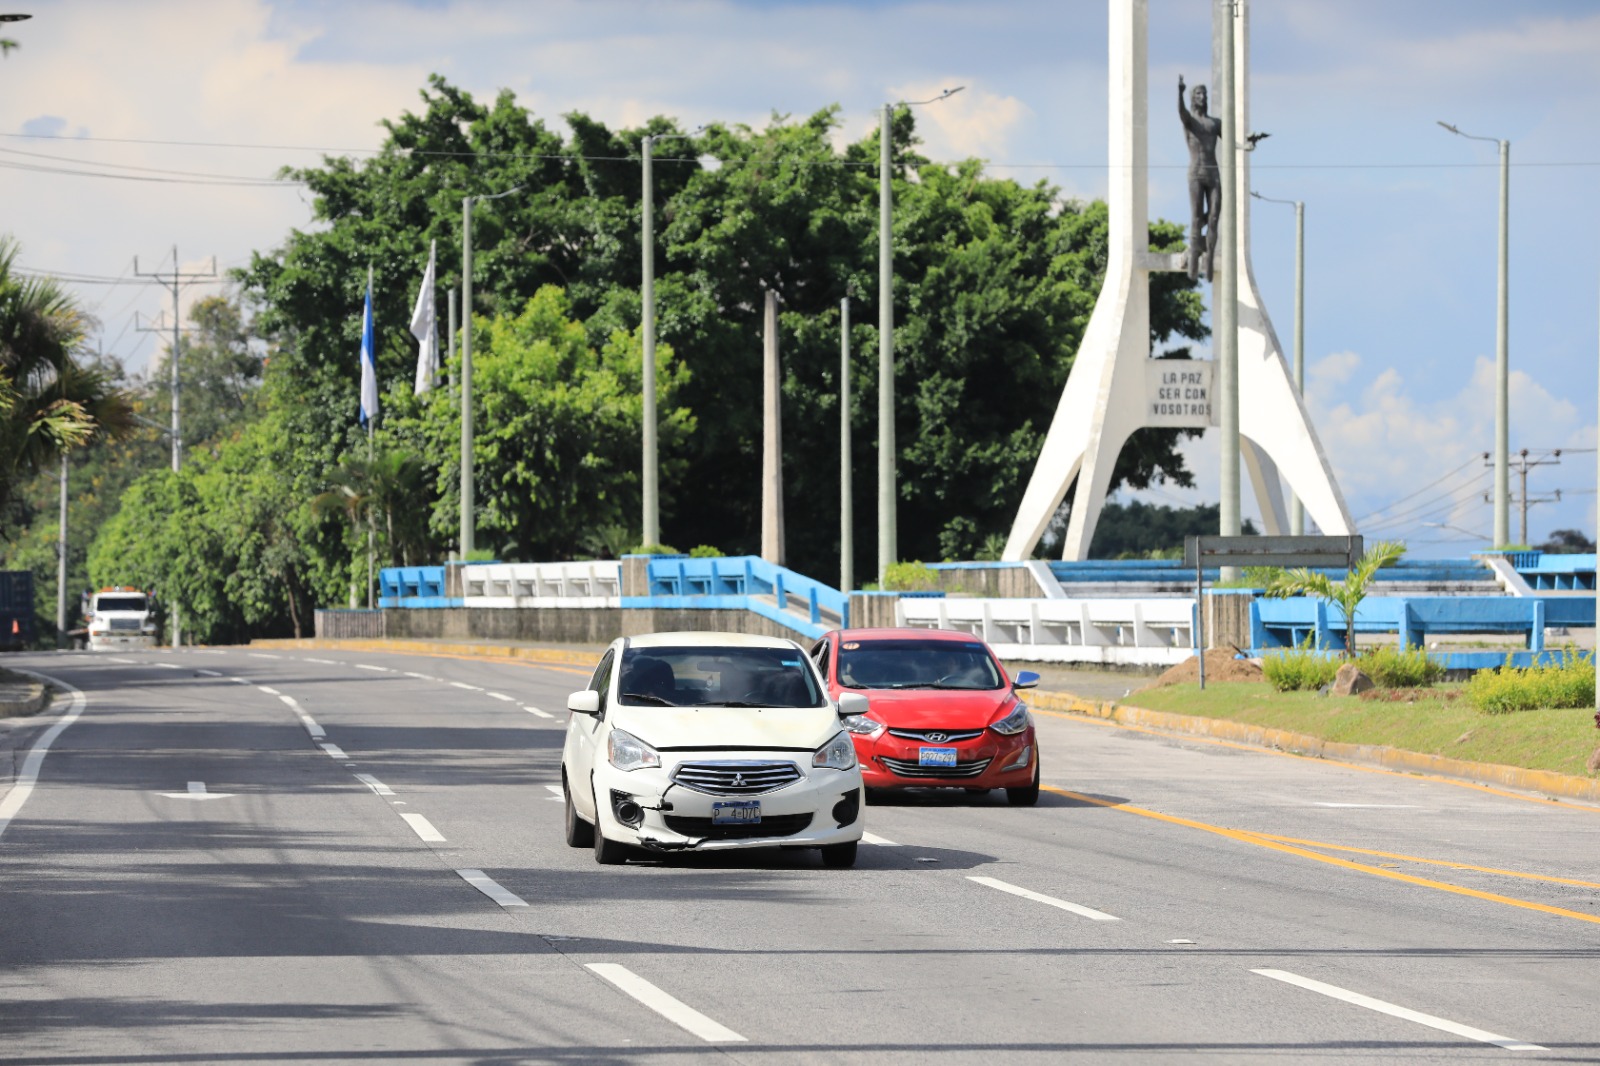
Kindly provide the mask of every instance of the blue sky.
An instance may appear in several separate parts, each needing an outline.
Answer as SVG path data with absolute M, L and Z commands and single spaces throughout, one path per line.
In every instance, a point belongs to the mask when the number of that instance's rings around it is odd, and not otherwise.
M 1107 8 L 1103 0 L 992 0 L 983 4 L 585 0 L 578 2 L 163 0 L 65 0 L 13 5 L 36 16 L 8 30 L 23 45 L 0 65 L 0 148 L 98 164 L 117 179 L 14 169 L 17 164 L 59 167 L 58 161 L 0 153 L 7 217 L 29 267 L 110 279 L 169 265 L 175 242 L 185 269 L 238 264 L 310 219 L 297 189 L 141 182 L 128 167 L 258 177 L 318 159 L 315 149 L 360 150 L 379 143 L 378 121 L 418 105 L 417 90 L 434 71 L 484 97 L 506 87 L 547 120 L 576 109 L 618 125 L 665 113 L 691 127 L 710 120 L 752 123 L 840 104 L 847 137 L 863 134 L 882 102 L 964 83 L 968 91 L 920 114 L 926 154 L 941 161 L 979 155 L 999 174 L 1052 182 L 1072 197 L 1105 193 Z M 1492 448 L 1497 172 L 1495 145 L 1452 137 L 1435 120 L 1511 142 L 1511 449 L 1595 448 L 1600 210 L 1594 191 L 1600 170 L 1600 4 L 1565 2 L 1257 0 L 1252 6 L 1252 128 L 1271 133 L 1254 157 L 1254 187 L 1265 195 L 1307 202 L 1307 402 L 1353 513 L 1370 536 L 1405 536 L 1416 554 L 1462 554 L 1490 529 L 1487 474 L 1472 456 Z M 1209 0 L 1150 0 L 1151 214 L 1184 218 L 1183 142 L 1173 110 L 1177 75 L 1210 82 Z M 1529 511 L 1532 540 L 1561 527 L 1595 528 L 1595 453 L 1582 450 L 1531 476 L 1531 496 L 1564 495 Z M 1253 220 L 1255 275 L 1281 337 L 1290 341 L 1293 309 L 1293 209 L 1258 203 Z M 138 328 L 171 305 L 160 289 L 84 284 L 81 291 L 103 320 L 106 346 L 142 368 L 157 343 Z M 1215 436 L 1189 450 L 1200 484 L 1194 492 L 1158 489 L 1145 498 L 1174 504 L 1216 500 Z M 1442 498 L 1401 518 L 1379 509 L 1421 490 L 1407 505 Z

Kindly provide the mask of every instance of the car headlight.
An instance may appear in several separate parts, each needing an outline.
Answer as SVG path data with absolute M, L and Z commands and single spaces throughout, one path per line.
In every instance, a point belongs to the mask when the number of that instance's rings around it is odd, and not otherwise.
M 854 744 L 845 732 L 840 732 L 814 753 L 812 766 L 846 770 L 856 765 Z
M 875 736 L 885 728 L 884 724 L 864 715 L 851 715 L 841 720 L 846 729 L 852 734 L 868 737 Z
M 622 730 L 613 730 L 609 735 L 607 741 L 607 753 L 610 764 L 619 770 L 628 771 L 650 767 L 659 767 L 661 763 L 659 753 L 651 746 Z
M 1003 735 L 1014 735 L 1022 732 L 1032 724 L 1028 709 L 1024 703 L 1018 702 L 1012 711 L 1002 719 L 990 725 L 990 729 Z

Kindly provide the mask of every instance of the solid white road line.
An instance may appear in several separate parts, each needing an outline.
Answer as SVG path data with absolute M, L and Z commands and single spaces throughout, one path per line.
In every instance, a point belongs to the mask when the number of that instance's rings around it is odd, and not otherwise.
M 898 843 L 876 835 L 871 833 L 863 833 L 862 841 L 868 844 L 884 847 L 896 847 L 900 846 Z
M 502 907 L 525 907 L 529 905 L 525 901 L 490 878 L 480 869 L 457 869 L 458 875 Z
M 1545 1047 L 1502 1036 L 1429 1015 L 1285 971 L 1270 969 L 1253 969 L 1253 973 L 1322 994 L 1329 997 L 1476 1041 L 1493 1044 L 1512 1051 L 1546 1051 Z
M 1092 920 L 1107 921 L 1121 920 L 1115 916 L 1084 906 L 1042 894 L 989 877 L 969 876 L 968 879 L 982 885 L 1071 912 Z
M 705 1016 L 619 964 L 605 963 L 590 963 L 585 966 L 640 1003 L 682 1028 L 708 1042 L 744 1042 L 746 1038 Z
M 325 752 L 336 759 L 346 760 L 350 757 L 338 746 L 331 743 L 324 742 L 319 745 Z
M 362 782 L 378 796 L 394 796 L 393 790 L 372 775 L 358 772 L 355 777 Z
M 495 692 L 487 692 L 486 695 L 497 700 L 509 702 L 514 702 L 515 698 L 506 694 Z
M 458 682 L 449 682 L 452 686 L 463 689 L 473 691 L 483 691 L 482 687 L 466 683 Z
M 355 663 L 356 668 L 361 669 L 378 672 L 393 672 L 389 668 L 380 666 Z
M 401 813 L 401 817 L 407 822 L 420 839 L 426 842 L 445 842 L 445 838 L 423 815 L 414 813 Z
M 547 719 L 553 719 L 555 716 L 537 707 L 524 705 L 523 709 L 534 715 Z
M 86 706 L 86 697 L 82 691 L 61 681 L 29 671 L 14 668 L 14 672 L 57 686 L 71 695 L 71 701 L 67 712 L 36 741 L 26 757 L 11 789 L 0 801 L 0 834 L 1 836 L 32 793 L 45 756 L 53 743 L 79 716 Z

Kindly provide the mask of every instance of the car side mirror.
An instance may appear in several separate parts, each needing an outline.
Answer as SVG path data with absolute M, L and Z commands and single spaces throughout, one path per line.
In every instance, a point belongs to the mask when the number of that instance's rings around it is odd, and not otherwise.
M 838 714 L 841 719 L 856 716 L 864 716 L 870 711 L 870 701 L 866 696 L 859 693 L 842 693 L 838 699 Z
M 567 708 L 574 713 L 589 715 L 597 715 L 600 710 L 600 693 L 589 689 L 572 692 L 567 699 Z
M 1020 671 L 1016 676 L 1013 682 L 1013 689 L 1026 689 L 1035 688 L 1039 683 L 1041 679 L 1038 673 L 1030 671 Z

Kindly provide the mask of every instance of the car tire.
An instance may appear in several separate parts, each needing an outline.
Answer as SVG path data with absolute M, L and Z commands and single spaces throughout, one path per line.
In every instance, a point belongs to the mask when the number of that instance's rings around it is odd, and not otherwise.
M 565 842 L 569 847 L 578 848 L 593 847 L 595 830 L 592 824 L 583 820 L 575 808 L 565 774 L 563 772 L 562 787 L 565 810 Z
M 846 843 L 821 846 L 820 851 L 824 866 L 831 868 L 849 868 L 854 866 L 858 850 L 858 841 L 851 841 Z
M 600 809 L 596 799 L 596 821 L 592 828 L 594 858 L 597 863 L 603 865 L 620 865 L 626 862 L 631 850 L 627 845 L 607 839 L 604 835 L 599 814 Z
M 1006 789 L 1008 803 L 1012 806 L 1021 807 L 1030 807 L 1036 805 L 1040 794 L 1040 768 L 1036 758 L 1034 769 L 1033 779 L 1030 785 L 1022 787 L 1010 787 Z

